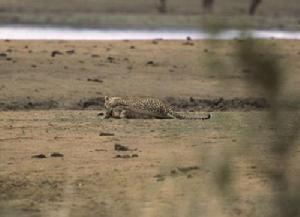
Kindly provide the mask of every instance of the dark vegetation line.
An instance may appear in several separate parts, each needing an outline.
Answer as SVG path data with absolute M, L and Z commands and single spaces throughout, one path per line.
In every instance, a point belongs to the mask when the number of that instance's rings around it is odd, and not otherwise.
M 190 111 L 219 111 L 242 110 L 259 110 L 269 108 L 269 104 L 266 99 L 262 98 L 239 98 L 225 99 L 221 97 L 220 98 L 206 99 L 190 97 L 191 98 L 182 98 L 168 97 L 163 100 L 170 104 L 175 110 Z M 15 110 L 24 110 L 39 109 L 43 110 L 54 109 L 79 109 L 77 110 L 86 109 L 100 109 L 104 108 L 104 97 L 98 97 L 96 98 L 82 99 L 77 102 L 71 102 L 69 103 L 52 100 L 36 101 L 21 100 L 14 102 L 4 102 L 0 103 L 0 111 Z

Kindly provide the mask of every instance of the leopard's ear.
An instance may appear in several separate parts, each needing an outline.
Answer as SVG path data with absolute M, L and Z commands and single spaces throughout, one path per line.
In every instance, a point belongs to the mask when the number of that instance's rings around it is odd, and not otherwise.
M 110 97 L 106 96 L 104 97 L 105 101 L 108 101 L 110 99 L 108 98 Z

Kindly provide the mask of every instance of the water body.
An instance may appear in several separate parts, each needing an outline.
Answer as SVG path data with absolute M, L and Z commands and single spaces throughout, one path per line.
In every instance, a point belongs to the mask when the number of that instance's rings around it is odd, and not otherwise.
M 146 40 L 157 39 L 180 40 L 185 40 L 188 36 L 194 39 L 217 39 L 224 40 L 240 38 L 243 32 L 239 30 L 227 30 L 221 31 L 217 34 L 210 34 L 207 31 L 195 29 L 169 29 L 165 28 L 157 29 L 121 29 L 99 28 L 73 28 L 65 27 L 43 26 L 30 26 L 11 25 L 7 26 L 0 26 L 0 39 L 23 40 Z M 267 39 L 300 39 L 300 31 L 267 30 L 252 30 L 247 32 L 247 36 L 250 36 L 254 38 Z

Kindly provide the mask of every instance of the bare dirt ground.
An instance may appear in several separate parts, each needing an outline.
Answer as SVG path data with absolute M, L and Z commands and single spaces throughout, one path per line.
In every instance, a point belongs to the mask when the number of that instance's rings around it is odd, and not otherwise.
M 163 98 L 179 108 L 206 109 L 259 108 L 266 107 L 267 103 L 263 100 L 265 96 L 259 85 L 250 83 L 255 66 L 246 68 L 239 63 L 239 54 L 235 48 L 246 42 L 238 40 L 224 41 L 193 41 L 188 43 L 183 41 L 167 41 L 155 40 L 153 41 L 106 41 L 102 42 L 96 41 L 0 41 L 0 65 L 1 69 L 0 80 L 0 109 L 37 109 L 58 108 L 79 109 L 103 106 L 103 96 L 107 95 L 134 96 L 150 96 Z M 263 47 L 266 43 L 272 49 L 261 49 L 260 55 L 262 59 L 274 55 L 284 73 L 280 80 L 282 84 L 281 98 L 295 98 L 295 102 L 299 101 L 297 95 L 300 79 L 298 75 L 300 50 L 300 45 L 298 41 L 273 40 L 267 41 L 262 40 L 259 46 Z
M 0 188 L 0 216 L 164 216 L 280 216 L 277 199 L 283 192 L 299 192 L 292 188 L 286 189 L 275 186 L 272 171 L 286 165 L 287 182 L 292 185 L 299 182 L 299 143 L 292 128 L 294 122 L 299 116 L 296 109 L 288 111 L 279 121 L 286 124 L 283 129 L 271 124 L 264 93 L 258 84 L 250 82 L 252 68 L 244 68 L 237 62 L 238 54 L 234 48 L 245 42 L 238 40 L 217 42 L 213 41 L 157 41 L 81 42 L 49 41 L 0 41 L 0 68 Z M 104 95 L 151 96 L 167 99 L 180 112 L 193 111 L 193 114 L 202 114 L 208 110 L 213 113 L 212 119 L 206 121 L 192 120 L 102 120 L 97 117 L 98 110 L 102 108 Z M 299 41 L 260 41 L 262 48 L 266 42 L 274 50 L 261 49 L 260 58 L 275 55 L 283 72 L 279 99 L 283 102 L 287 97 L 292 100 L 289 110 L 299 105 Z M 278 158 L 270 152 L 271 144 L 278 141 L 285 142 L 296 137 L 293 148 L 288 154 L 288 162 L 278 165 Z M 122 152 L 117 144 L 125 145 L 129 150 Z M 226 173 L 221 173 L 220 166 L 225 167 Z
M 269 216 L 278 216 L 272 202 L 281 189 L 272 190 L 269 172 L 266 168 L 274 160 L 274 156 L 268 153 L 272 139 L 272 128 L 265 124 L 266 112 L 228 112 L 214 113 L 213 119 L 205 121 L 159 120 L 100 120 L 96 115 L 97 111 L 52 111 L 0 112 L 0 155 L 1 159 L 0 170 L 0 216 L 199 216 Z M 217 181 L 218 165 L 229 156 L 232 173 L 229 194 L 223 197 L 222 190 Z M 291 175 L 291 182 L 297 181 L 295 174 L 299 174 L 299 147 L 298 143 L 297 148 L 291 153 L 290 162 L 294 162 L 287 170 Z M 115 143 L 129 147 L 128 151 L 115 151 Z M 63 153 L 63 157 L 50 157 L 51 152 Z M 47 158 L 31 158 L 42 153 Z

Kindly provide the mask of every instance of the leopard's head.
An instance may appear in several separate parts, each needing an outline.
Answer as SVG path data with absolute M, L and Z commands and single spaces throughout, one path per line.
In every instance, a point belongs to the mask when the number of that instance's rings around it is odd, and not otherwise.
M 119 105 L 122 105 L 122 101 L 121 97 L 113 97 L 105 96 L 105 108 L 110 108 L 115 107 Z

